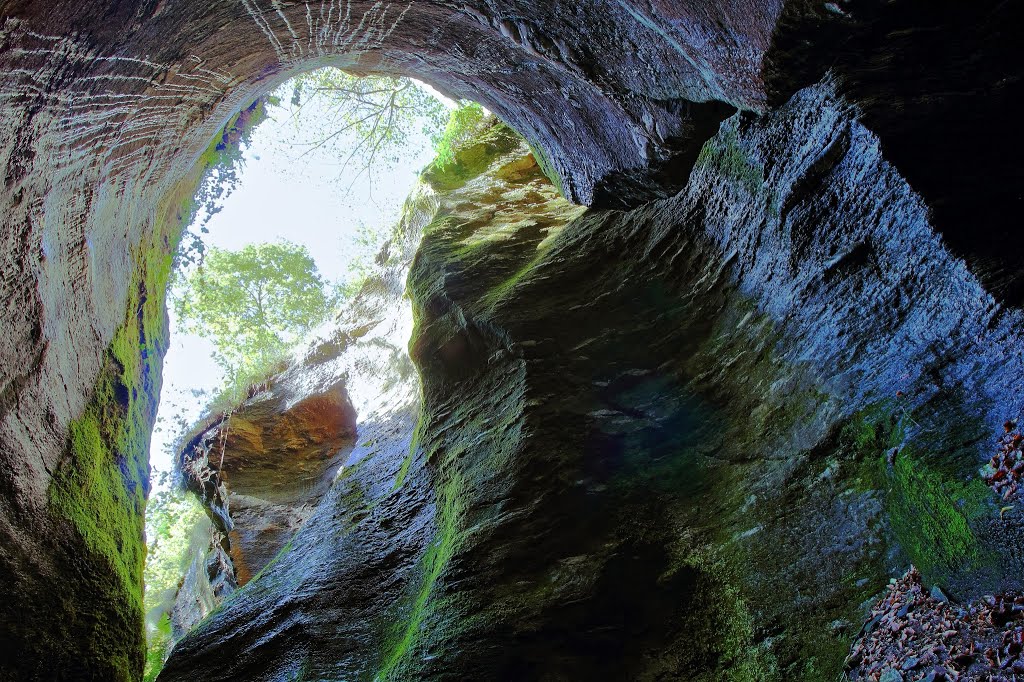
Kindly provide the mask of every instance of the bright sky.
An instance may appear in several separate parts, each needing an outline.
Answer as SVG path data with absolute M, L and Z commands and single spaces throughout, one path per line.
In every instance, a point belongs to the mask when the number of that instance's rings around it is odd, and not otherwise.
M 294 127 L 315 137 L 316 108 L 307 105 L 298 119 L 293 119 L 289 108 L 270 108 L 271 119 L 262 123 L 253 134 L 250 147 L 243 152 L 245 162 L 236 191 L 223 202 L 223 209 L 212 218 L 204 243 L 233 251 L 249 244 L 285 239 L 307 246 L 322 275 L 331 282 L 346 278 L 350 261 L 359 253 L 353 241 L 360 223 L 373 227 L 394 225 L 419 173 L 434 157 L 430 141 L 420 134 L 409 147 L 400 166 L 379 174 L 371 181 L 365 176 L 358 178 L 355 167 L 343 171 L 336 149 L 323 148 L 306 154 L 307 149 L 288 146 L 283 140 L 295 140 Z M 213 391 L 222 381 L 222 372 L 212 359 L 213 344 L 197 336 L 179 332 L 171 305 L 171 342 L 164 364 L 161 400 L 150 452 L 154 481 L 159 471 L 170 471 L 174 459 L 170 449 L 178 430 L 174 425 L 180 418 L 192 424 L 202 413 L 207 398 L 194 396 L 192 390 Z M 282 101 L 288 103 L 292 89 L 287 83 L 282 89 Z

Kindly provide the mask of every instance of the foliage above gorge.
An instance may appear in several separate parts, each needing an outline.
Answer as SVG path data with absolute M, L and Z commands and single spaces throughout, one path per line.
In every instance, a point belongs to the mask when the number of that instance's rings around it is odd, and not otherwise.
M 248 245 L 236 252 L 214 247 L 209 248 L 203 263 L 186 277 L 180 295 L 176 297 L 175 308 L 183 329 L 212 341 L 215 347 L 214 358 L 225 371 L 230 383 L 238 383 L 278 362 L 305 334 L 324 320 L 333 308 L 334 299 L 326 293 L 326 285 L 307 249 L 289 242 Z
M 292 81 L 290 103 L 293 109 L 294 133 L 287 142 L 306 153 L 325 147 L 336 155 L 343 171 L 353 165 L 357 176 L 390 170 L 401 163 L 419 135 L 438 145 L 449 117 L 449 109 L 431 92 L 414 80 L 389 76 L 357 76 L 335 68 L 325 68 L 304 74 Z M 301 115 L 307 107 L 316 111 L 315 119 Z

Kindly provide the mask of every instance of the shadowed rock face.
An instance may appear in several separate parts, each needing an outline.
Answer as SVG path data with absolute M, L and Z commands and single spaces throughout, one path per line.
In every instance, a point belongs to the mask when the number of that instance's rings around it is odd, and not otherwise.
M 827 344 L 841 337 L 856 349 L 888 348 L 948 331 L 912 361 L 895 362 L 907 377 L 929 362 L 959 372 L 937 390 L 989 397 L 973 377 L 1008 363 L 997 350 L 977 352 L 966 329 L 1015 354 L 1017 339 L 997 301 L 1019 303 L 1020 276 L 1012 249 L 1004 248 L 1019 212 L 1020 136 L 990 132 L 1020 102 L 1020 69 L 1014 70 L 1019 18 L 1013 2 L 921 3 L 902 0 L 823 3 L 605 0 L 582 2 L 0 1 L 0 669 L 14 677 L 132 679 L 141 669 L 142 520 L 149 435 L 166 343 L 163 299 L 171 255 L 196 180 L 192 165 L 226 118 L 260 93 L 305 69 L 330 63 L 366 72 L 410 73 L 451 94 L 472 97 L 496 112 L 531 142 L 547 175 L 567 198 L 604 207 L 635 207 L 655 197 L 694 214 L 651 219 L 701 226 L 705 210 L 727 216 L 706 229 L 729 235 L 719 241 L 724 254 L 760 253 L 765 242 L 761 232 L 733 241 L 733 222 L 778 213 L 783 237 L 797 245 L 786 259 L 745 264 L 744 292 L 756 314 L 773 315 L 807 290 L 822 237 L 859 234 L 857 226 L 877 219 L 876 196 L 910 196 L 904 183 L 877 185 L 874 165 L 836 187 L 823 181 L 854 133 L 833 140 L 800 178 L 796 195 L 818 216 L 787 237 L 800 204 L 778 188 L 776 199 L 720 194 L 713 188 L 693 208 L 669 198 L 686 184 L 703 144 L 735 108 L 767 115 L 831 72 L 849 104 L 933 213 L 933 226 L 922 229 L 924 207 L 897 214 L 870 240 L 825 250 L 822 297 L 851 295 L 863 286 L 847 270 L 876 262 L 883 233 L 920 261 L 908 266 L 890 297 L 899 303 L 916 295 L 941 313 L 888 317 L 873 327 L 842 332 L 829 312 L 834 301 L 793 332 L 837 364 Z M 782 174 L 798 167 L 799 150 L 768 148 L 753 165 L 722 136 L 703 160 L 756 189 L 758 164 Z M 468 357 L 466 375 L 492 351 L 472 334 L 443 351 Z M 970 271 L 938 266 L 921 244 L 942 237 Z M 598 254 L 642 272 L 642 259 L 627 248 Z M 842 412 L 873 406 L 879 393 L 824 407 Z M 837 202 L 854 201 L 846 223 L 825 228 Z M 958 420 L 969 414 L 1015 413 L 1016 406 L 957 408 Z M 906 496 L 900 509 L 940 503 Z M 986 384 L 1012 395 L 1013 385 L 1004 377 Z M 948 272 L 971 284 L 946 289 Z M 837 368 L 828 381 L 856 382 Z M 463 382 L 462 375 L 437 380 L 442 387 Z M 950 547 L 964 547 L 964 537 L 943 539 Z
M 483 132 L 450 170 L 426 172 L 439 200 L 408 280 L 418 323 L 411 348 L 422 379 L 421 419 L 414 436 L 411 421 L 380 437 L 335 486 L 276 563 L 177 646 L 161 679 L 397 679 L 834 680 L 856 634 L 865 602 L 909 561 L 959 597 L 1017 584 L 1022 556 L 1004 537 L 1020 532 L 1020 516 L 1000 516 L 997 500 L 973 473 L 1004 416 L 1022 408 L 1010 387 L 1022 368 L 1001 351 L 1022 319 L 1000 308 L 933 232 L 921 201 L 880 154 L 877 139 L 853 118 L 831 85 L 804 89 L 774 115 L 730 118 L 702 153 L 686 191 L 630 212 L 581 210 L 561 201 L 514 135 L 499 126 Z
M 847 0 L 834 3 L 799 2 L 787 3 L 767 57 L 765 75 L 771 105 L 783 103 L 797 87 L 819 81 L 823 62 L 837 78 L 848 101 L 857 104 L 863 123 L 879 137 L 885 154 L 929 205 L 933 223 L 955 255 L 966 260 L 971 269 L 998 300 L 1018 307 L 1024 300 L 1024 275 L 1005 247 L 1017 230 L 1009 218 L 1024 209 L 1024 194 L 1018 191 L 1024 172 L 1017 160 L 1024 151 L 1024 136 L 1009 135 L 995 143 L 989 124 L 1022 105 L 1024 74 L 1014 65 L 1015 41 L 1024 20 L 1020 7 L 994 0 L 971 3 L 933 3 L 926 7 L 916 3 L 881 0 Z

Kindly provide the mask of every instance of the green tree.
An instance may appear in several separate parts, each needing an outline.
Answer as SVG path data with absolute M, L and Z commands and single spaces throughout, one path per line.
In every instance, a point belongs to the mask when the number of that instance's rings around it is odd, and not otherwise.
M 195 498 L 172 487 L 165 487 L 152 495 L 147 503 L 145 522 L 146 526 L 147 554 L 144 572 L 144 605 L 146 616 L 147 653 L 144 680 L 150 682 L 156 678 L 168 654 L 171 641 L 171 625 L 170 616 L 181 580 L 191 559 L 190 548 L 193 535 L 204 517 L 203 510 Z
M 183 329 L 211 340 L 215 347 L 214 358 L 227 374 L 228 384 L 241 385 L 264 373 L 285 356 L 306 332 L 322 322 L 333 308 L 334 300 L 325 293 L 326 285 L 307 249 L 290 242 L 248 245 L 236 252 L 210 246 L 202 264 L 188 275 L 175 300 L 175 309 Z
M 284 87 L 291 87 L 290 103 L 294 111 L 295 137 L 287 142 L 308 152 L 325 146 L 338 155 L 342 170 L 355 163 L 359 174 L 389 170 L 400 162 L 417 135 L 422 134 L 436 144 L 442 135 L 449 116 L 449 110 L 433 93 L 412 79 L 387 76 L 357 76 L 335 68 L 324 68 L 301 75 Z M 318 112 L 314 122 L 301 117 L 305 107 L 312 107 Z M 279 91 L 280 102 L 284 101 L 285 92 Z

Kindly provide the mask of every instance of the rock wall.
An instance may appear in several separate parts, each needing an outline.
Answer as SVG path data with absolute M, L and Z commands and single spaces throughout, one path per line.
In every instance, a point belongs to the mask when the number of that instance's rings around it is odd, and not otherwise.
M 582 210 L 561 200 L 516 136 L 499 125 L 460 152 L 458 166 L 425 174 L 439 199 L 409 277 L 417 324 L 411 348 L 422 382 L 422 417 L 387 436 L 337 483 L 282 557 L 174 650 L 162 680 L 209 679 L 552 679 L 833 680 L 839 674 L 869 600 L 910 562 L 959 599 L 1019 583 L 1021 555 L 1005 538 L 1020 533 L 1020 513 L 1001 514 L 998 499 L 974 474 L 1004 419 L 1022 409 L 1011 387 L 1023 360 L 1013 341 L 1021 314 L 1000 307 L 934 232 L 922 201 L 879 153 L 879 144 L 827 82 L 802 91 L 772 116 L 730 118 L 704 148 L 685 192 L 630 212 Z
M 177 642 L 220 606 L 227 597 L 238 587 L 233 562 L 226 547 L 225 536 L 209 519 L 202 519 L 193 532 L 190 548 L 192 559 L 179 585 L 170 610 L 171 629 L 170 638 L 172 642 Z
M 0 464 L 2 485 L 0 580 L 11 593 L 1 614 L 0 650 L 23 652 L 1 666 L 47 677 L 81 660 L 81 675 L 132 679 L 141 667 L 139 585 L 148 432 L 159 388 L 159 366 L 164 340 L 162 298 L 168 265 L 196 179 L 193 169 L 216 132 L 243 104 L 302 70 L 332 64 L 368 72 L 406 73 L 424 78 L 453 95 L 473 97 L 502 114 L 543 150 L 549 172 L 573 199 L 591 202 L 610 177 L 629 177 L 621 192 L 604 191 L 607 202 L 663 193 L 660 182 L 643 182 L 677 156 L 685 164 L 733 104 L 758 108 L 765 98 L 758 73 L 779 9 L 776 3 L 750 14 L 729 7 L 660 6 L 656 12 L 637 3 L 608 0 L 593 9 L 566 3 L 536 6 L 526 2 L 319 2 L 154 0 L 145 2 L 4 0 L 0 5 L 0 217 L 0 302 Z M 52 613 L 78 631 L 50 637 Z M 53 583 L 65 585 L 66 604 L 46 597 Z M 731 65 L 719 74 L 711 65 Z
M 743 290 L 755 312 L 808 336 L 806 348 L 848 368 L 830 349 L 841 327 L 829 308 L 804 319 L 790 297 L 807 294 L 820 252 L 837 258 L 817 292 L 846 297 L 866 286 L 843 274 L 891 240 L 921 259 L 901 275 L 885 304 L 864 303 L 864 314 L 883 304 L 898 309 L 911 294 L 931 302 L 878 322 L 878 328 L 843 331 L 849 350 L 910 345 L 918 360 L 892 361 L 912 380 L 933 351 L 941 371 L 957 372 L 952 386 L 974 400 L 961 414 L 981 415 L 980 438 L 995 412 L 1012 412 L 1012 382 L 1001 373 L 1018 346 L 1009 322 L 1020 299 L 1020 275 L 1010 243 L 1020 203 L 1020 136 L 992 129 L 1020 101 L 1020 75 L 1014 60 L 1020 17 L 1015 4 L 991 0 L 960 4 L 870 0 L 822 3 L 797 0 L 768 3 L 610 0 L 538 3 L 519 0 L 311 3 L 288 0 L 146 0 L 0 0 L 0 263 L 0 491 L 1 670 L 10 677 L 132 679 L 141 671 L 141 517 L 146 491 L 146 453 L 166 335 L 162 300 L 172 252 L 195 184 L 195 163 L 225 120 L 255 96 L 304 69 L 332 63 L 363 72 L 406 73 L 424 78 L 452 95 L 473 97 L 498 113 L 530 142 L 546 175 L 572 200 L 607 207 L 635 207 L 652 198 L 670 199 L 699 167 L 683 197 L 698 189 L 706 163 L 717 163 L 723 178 L 738 178 L 748 194 L 720 194 L 711 185 L 685 224 L 699 224 L 706 208 L 728 216 L 707 226 L 723 251 L 744 267 Z M 845 135 L 800 178 L 796 193 L 822 192 L 786 257 L 761 255 L 765 233 L 732 221 L 777 219 L 784 234 L 800 204 L 784 200 L 788 179 L 806 160 L 801 149 L 754 150 L 754 164 L 722 132 L 701 160 L 703 145 L 735 110 L 765 114 L 760 131 L 800 88 L 811 87 L 828 71 L 869 132 L 934 211 L 929 227 L 922 203 L 902 198 L 879 234 L 845 252 L 826 229 L 833 204 L 853 202 L 840 238 L 880 219 L 877 196 L 908 197 L 907 185 L 892 175 L 879 187 L 874 165 L 836 187 L 823 184 L 833 158 L 847 159 Z M 865 365 L 865 393 L 855 400 L 817 406 L 843 413 L 877 404 L 891 365 Z M 909 491 L 921 482 L 896 461 L 892 474 L 907 517 L 923 505 L 946 511 L 943 500 L 914 498 Z M 928 531 L 926 547 L 941 539 L 952 565 L 971 543 L 964 536 L 944 537 L 945 523 Z M 826 394 L 859 373 L 822 373 L 807 382 Z M 968 270 L 947 259 L 946 247 L 967 260 Z M 765 174 L 767 196 L 756 190 L 759 167 Z M 605 256 L 632 263 L 628 250 Z M 874 147 L 858 157 L 880 158 Z M 491 347 L 476 339 L 473 353 Z

